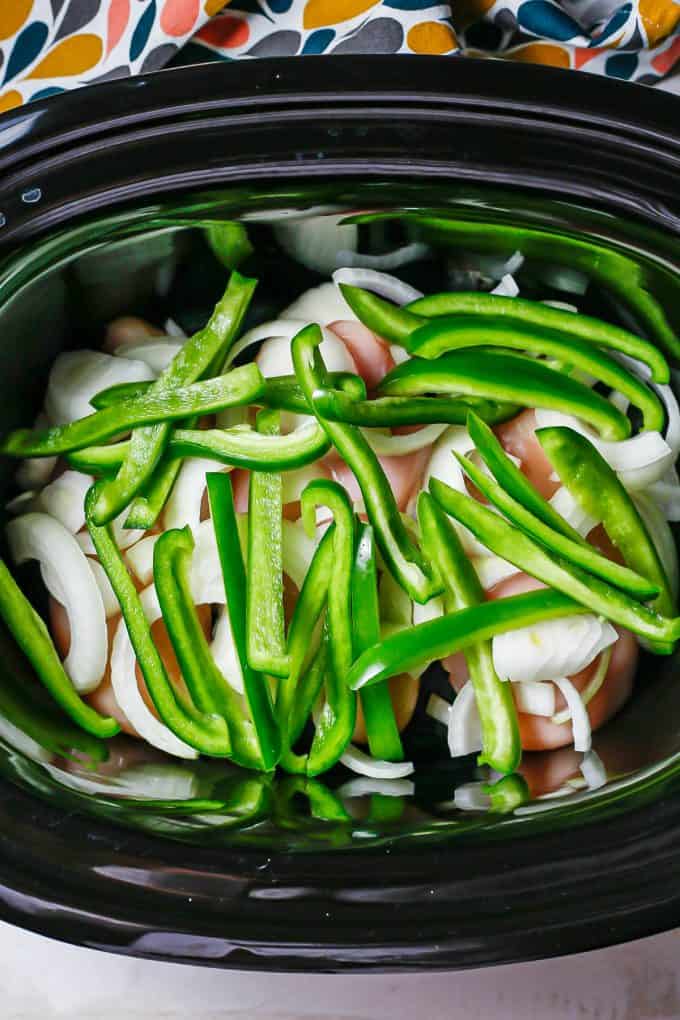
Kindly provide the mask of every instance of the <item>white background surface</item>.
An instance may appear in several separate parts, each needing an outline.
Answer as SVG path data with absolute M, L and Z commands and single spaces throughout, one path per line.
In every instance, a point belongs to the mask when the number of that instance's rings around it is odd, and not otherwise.
M 231 1020 L 533 1020 L 680 1020 L 680 931 L 605 950 L 561 959 L 452 974 L 350 977 L 246 974 L 127 959 L 67 946 L 0 924 L 0 1020 Z M 680 95 L 680 74 L 664 86 Z

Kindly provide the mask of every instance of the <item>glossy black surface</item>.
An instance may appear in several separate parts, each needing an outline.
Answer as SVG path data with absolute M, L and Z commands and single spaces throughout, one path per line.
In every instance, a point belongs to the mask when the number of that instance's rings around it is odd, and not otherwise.
M 27 421 L 38 406 L 49 364 L 61 346 L 84 342 L 111 315 L 153 306 L 155 270 L 189 271 L 195 249 L 179 228 L 222 216 L 331 203 L 348 208 L 432 206 L 456 215 L 538 224 L 559 234 L 587 234 L 621 250 L 636 251 L 654 288 L 677 317 L 679 100 L 646 89 L 538 68 L 429 58 L 327 58 L 198 67 L 93 87 L 0 118 L 0 255 L 0 382 L 2 427 Z M 400 818 L 371 817 L 366 806 L 332 824 L 299 805 L 292 819 L 285 811 L 304 791 L 261 783 L 252 789 L 253 825 L 194 825 L 181 805 L 163 813 L 101 785 L 97 794 L 64 785 L 67 775 L 4 749 L 0 766 L 10 781 L 0 784 L 0 899 L 4 918 L 51 935 L 114 951 L 237 967 L 331 970 L 474 966 L 583 950 L 671 927 L 680 919 L 678 766 L 680 698 L 673 690 L 674 662 L 647 658 L 642 671 L 643 695 L 598 738 L 618 780 L 594 795 L 574 795 L 553 810 L 517 817 L 451 815 L 441 803 L 460 778 L 453 766 L 433 761 Z M 111 243 L 145 238 L 141 247 L 143 271 L 120 273 Z M 209 769 L 198 774 L 195 797 L 228 796 L 228 776 L 216 782 Z M 180 312 L 200 314 L 199 280 L 193 277 Z

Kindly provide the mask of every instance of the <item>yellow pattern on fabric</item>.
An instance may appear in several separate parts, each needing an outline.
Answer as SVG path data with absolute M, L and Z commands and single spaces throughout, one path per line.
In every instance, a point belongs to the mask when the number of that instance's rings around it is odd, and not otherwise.
M 56 45 L 27 77 L 32 78 L 45 78 L 69 76 L 81 74 L 95 66 L 101 58 L 103 50 L 103 45 L 100 37 L 92 34 L 83 34 L 68 37 Z

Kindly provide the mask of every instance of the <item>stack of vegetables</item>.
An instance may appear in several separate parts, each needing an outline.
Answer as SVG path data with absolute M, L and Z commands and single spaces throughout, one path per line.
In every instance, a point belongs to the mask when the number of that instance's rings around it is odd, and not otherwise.
M 481 752 L 479 761 L 506 775 L 518 767 L 522 751 L 565 745 L 589 752 L 592 728 L 605 722 L 631 694 L 638 645 L 667 656 L 679 638 L 676 552 L 667 519 L 679 516 L 675 463 L 680 447 L 680 414 L 669 384 L 670 366 L 658 345 L 610 322 L 519 296 L 509 276 L 495 292 L 451 292 L 424 296 L 393 276 L 367 269 L 341 269 L 272 320 L 243 333 L 242 323 L 257 283 L 235 271 L 206 326 L 188 339 L 135 324 L 109 331 L 109 351 L 75 351 L 59 355 L 50 376 L 43 423 L 5 435 L 0 452 L 23 460 L 6 536 L 15 565 L 36 559 L 51 602 L 50 629 L 0 563 L 0 613 L 45 688 L 77 728 L 103 740 L 122 729 L 177 758 L 224 757 L 248 769 L 318 776 L 339 763 L 367 776 L 397 779 L 414 771 L 401 742 L 427 666 L 441 660 L 451 676 L 452 698 L 431 697 L 429 714 L 447 726 L 451 755 Z

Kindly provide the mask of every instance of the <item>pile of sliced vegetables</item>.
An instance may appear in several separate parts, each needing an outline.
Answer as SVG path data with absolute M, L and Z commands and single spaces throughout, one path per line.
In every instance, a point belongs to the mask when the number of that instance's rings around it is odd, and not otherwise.
M 247 769 L 318 776 L 338 764 L 375 781 L 401 781 L 413 771 L 402 740 L 426 666 L 443 660 L 456 697 L 431 696 L 427 711 L 447 728 L 451 756 L 480 752 L 479 762 L 504 775 L 516 771 L 536 718 L 551 726 L 548 745 L 591 752 L 591 729 L 612 712 L 592 714 L 608 683 L 624 633 L 658 654 L 670 654 L 680 636 L 677 559 L 667 520 L 680 519 L 680 484 L 674 467 L 680 448 L 680 418 L 662 345 L 676 355 L 677 341 L 649 294 L 632 302 L 653 339 L 563 306 L 524 299 L 512 275 L 524 261 L 518 253 L 505 262 L 494 291 L 424 294 L 379 269 L 415 260 L 429 249 L 421 240 L 370 263 L 356 254 L 356 226 L 333 221 L 334 240 L 317 237 L 318 251 L 282 221 L 276 237 L 296 257 L 335 266 L 327 249 L 340 233 L 350 252 L 330 282 L 308 291 L 275 319 L 241 331 L 257 283 L 235 270 L 207 325 L 191 337 L 144 332 L 109 353 L 79 350 L 60 355 L 52 369 L 41 421 L 3 437 L 0 452 L 22 460 L 6 536 L 15 565 L 37 561 L 54 610 L 51 635 L 5 565 L 0 563 L 0 613 L 47 690 L 76 728 L 103 740 L 123 729 L 172 756 L 226 758 Z M 526 800 L 526 784 L 517 776 L 457 791 L 459 806 L 508 810 Z M 551 492 L 543 490 L 503 436 L 527 412 Z M 587 267 L 576 251 L 570 279 L 576 293 L 587 287 Z M 589 786 L 604 781 L 592 753 L 581 772 Z M 398 467 L 408 482 L 397 490 L 390 473 Z M 518 593 L 495 597 L 519 579 Z M 432 218 L 431 235 L 445 228 Z

